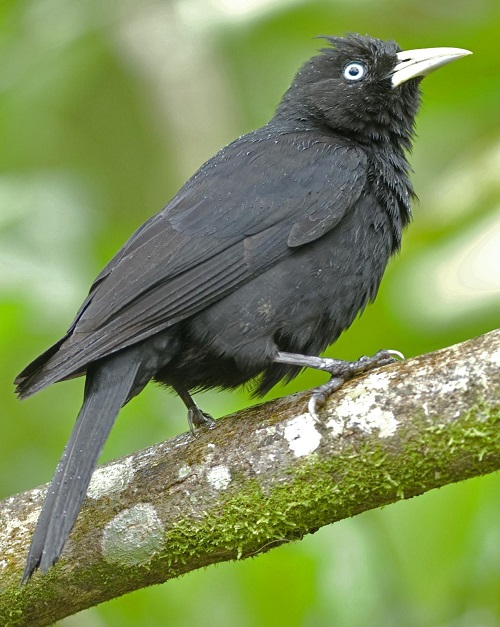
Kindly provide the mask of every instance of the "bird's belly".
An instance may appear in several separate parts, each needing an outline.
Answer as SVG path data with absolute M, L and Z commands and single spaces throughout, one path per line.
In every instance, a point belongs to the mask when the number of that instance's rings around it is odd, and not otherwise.
M 354 219 L 309 245 L 297 249 L 279 263 L 223 299 L 195 316 L 188 325 L 191 340 L 213 354 L 230 357 L 238 364 L 244 364 L 253 369 L 267 365 L 277 350 L 314 354 L 321 352 L 330 344 L 352 323 L 356 316 L 376 294 L 390 254 L 390 237 L 386 228 L 373 228 L 372 223 L 364 224 Z

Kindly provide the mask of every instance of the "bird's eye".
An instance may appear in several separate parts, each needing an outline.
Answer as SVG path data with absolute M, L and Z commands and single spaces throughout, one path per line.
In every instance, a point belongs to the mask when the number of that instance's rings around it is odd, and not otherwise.
M 351 81 L 358 81 L 363 78 L 366 72 L 366 68 L 364 64 L 360 62 L 350 62 L 344 67 L 343 72 L 343 76 L 346 80 Z

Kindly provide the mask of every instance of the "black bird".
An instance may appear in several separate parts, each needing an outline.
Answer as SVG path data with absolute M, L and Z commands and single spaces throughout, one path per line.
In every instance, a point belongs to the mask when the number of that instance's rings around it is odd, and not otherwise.
M 140 227 L 100 273 L 65 336 L 34 361 L 16 378 L 17 392 L 22 399 L 58 381 L 86 374 L 83 406 L 47 494 L 31 545 L 22 581 L 28 580 L 38 567 L 44 572 L 57 561 L 77 516 L 100 452 L 121 407 L 153 379 L 174 389 L 186 404 L 191 428 L 212 422 L 195 404 L 190 394 L 193 390 L 235 387 L 255 378 L 256 394 L 263 395 L 281 380 L 290 380 L 305 366 L 326 370 L 332 374 L 331 382 L 312 395 L 311 410 L 346 379 L 373 366 L 393 361 L 389 350 L 353 363 L 314 357 L 337 339 L 376 294 L 389 257 L 400 248 L 402 231 L 411 218 L 410 201 L 414 195 L 405 154 L 410 148 L 420 97 L 419 84 L 422 76 L 470 52 L 454 48 L 421 49 L 402 52 L 396 43 L 353 34 L 344 38 L 326 37 L 329 46 L 302 66 L 267 125 L 234 141 L 205 163 L 164 208 Z

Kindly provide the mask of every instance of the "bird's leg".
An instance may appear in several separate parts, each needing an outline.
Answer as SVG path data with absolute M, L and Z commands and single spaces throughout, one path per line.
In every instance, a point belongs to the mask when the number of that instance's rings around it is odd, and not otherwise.
M 207 413 L 202 411 L 197 405 L 192 397 L 186 389 L 176 386 L 174 388 L 177 393 L 188 409 L 188 422 L 191 433 L 195 435 L 196 428 L 203 427 L 207 427 L 212 428 L 215 424 L 215 419 Z
M 309 413 L 318 420 L 318 409 L 322 407 L 329 396 L 341 387 L 345 382 L 354 377 L 375 368 L 396 362 L 395 356 L 403 360 L 405 358 L 399 351 L 391 350 L 381 350 L 371 357 L 363 356 L 353 362 L 341 360 L 283 352 L 277 352 L 274 362 L 302 367 L 308 367 L 328 372 L 333 376 L 328 382 L 314 389 L 308 404 Z

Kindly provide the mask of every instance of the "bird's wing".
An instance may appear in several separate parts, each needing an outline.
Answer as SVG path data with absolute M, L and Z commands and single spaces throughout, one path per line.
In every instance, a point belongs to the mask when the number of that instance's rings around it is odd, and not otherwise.
M 58 344 L 55 354 L 47 353 L 48 361 L 43 366 L 50 383 L 83 370 L 88 363 L 154 334 L 192 315 L 223 297 L 293 252 L 294 248 L 311 242 L 335 226 L 359 197 L 366 180 L 367 160 L 363 151 L 344 142 L 294 134 L 274 136 L 250 135 L 231 144 L 203 166 L 166 207 L 142 226 L 129 240 L 98 276 L 63 342 Z M 20 382 L 30 374 L 29 367 L 19 377 Z

